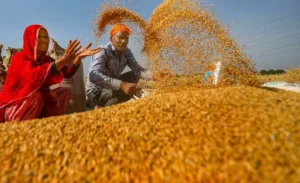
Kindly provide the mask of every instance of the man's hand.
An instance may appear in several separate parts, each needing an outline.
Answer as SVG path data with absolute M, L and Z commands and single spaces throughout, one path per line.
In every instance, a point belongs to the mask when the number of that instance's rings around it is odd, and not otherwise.
M 133 95 L 136 87 L 137 85 L 134 83 L 132 83 L 122 82 L 120 86 L 120 87 L 124 92 L 125 94 L 129 95 Z

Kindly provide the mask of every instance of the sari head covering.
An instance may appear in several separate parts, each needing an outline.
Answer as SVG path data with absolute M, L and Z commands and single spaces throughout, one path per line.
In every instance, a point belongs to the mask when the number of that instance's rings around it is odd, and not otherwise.
M 125 32 L 129 34 L 131 34 L 131 32 L 130 28 L 126 26 L 123 24 L 117 24 L 113 26 L 112 27 L 112 28 L 110 32 L 110 37 L 111 37 L 115 34 L 121 31 Z
M 63 79 L 63 75 L 61 72 L 55 75 L 51 74 L 51 67 L 54 60 L 50 57 L 46 55 L 46 52 L 41 54 L 42 55 L 38 63 L 37 56 L 38 36 L 40 28 L 46 30 L 43 26 L 35 24 L 27 27 L 24 32 L 23 39 L 23 51 L 15 53 L 12 57 L 11 63 L 8 69 L 6 79 L 1 92 L 0 93 L 0 110 L 4 108 L 8 105 L 12 103 L 17 103 L 22 101 L 27 98 L 33 93 L 38 90 L 43 91 L 51 85 L 60 83 Z

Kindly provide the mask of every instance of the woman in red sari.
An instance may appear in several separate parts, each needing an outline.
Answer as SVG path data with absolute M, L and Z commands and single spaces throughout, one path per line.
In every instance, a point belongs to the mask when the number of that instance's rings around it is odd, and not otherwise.
M 50 57 L 46 55 L 49 43 L 49 36 L 47 31 L 42 25 L 31 25 L 25 29 L 23 37 L 23 51 L 13 55 L 11 63 L 8 69 L 5 82 L 0 93 L 0 122 L 9 121 L 19 121 L 32 119 L 42 117 L 54 116 L 63 114 L 66 108 L 71 96 L 70 90 L 66 88 L 58 88 L 51 91 L 50 86 L 61 82 L 65 76 L 65 78 L 70 78 L 75 74 L 83 57 L 91 55 L 100 51 L 100 48 L 88 50 L 92 43 L 80 50 L 79 41 L 75 40 L 70 42 L 66 49 L 64 56 L 56 61 Z

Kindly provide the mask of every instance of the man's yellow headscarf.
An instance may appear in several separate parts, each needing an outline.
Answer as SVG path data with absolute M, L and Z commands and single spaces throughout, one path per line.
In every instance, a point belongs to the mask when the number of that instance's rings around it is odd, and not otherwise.
M 129 34 L 131 34 L 131 32 L 130 28 L 122 24 L 117 24 L 113 26 L 112 27 L 112 28 L 110 32 L 110 37 L 111 37 L 115 34 L 121 31 L 125 32 Z

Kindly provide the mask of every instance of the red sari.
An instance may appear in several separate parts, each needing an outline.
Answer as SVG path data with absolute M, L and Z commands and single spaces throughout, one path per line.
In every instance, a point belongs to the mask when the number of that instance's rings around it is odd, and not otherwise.
M 69 78 L 74 75 L 78 67 L 70 66 L 69 67 L 65 66 L 59 73 L 54 74 L 51 70 L 52 65 L 55 61 L 44 53 L 38 64 L 36 56 L 37 54 L 37 41 L 38 31 L 42 28 L 46 29 L 40 25 L 31 25 L 25 29 L 23 39 L 23 51 L 16 53 L 12 56 L 11 64 L 8 69 L 5 82 L 0 93 L 0 122 L 9 121 L 18 121 L 32 119 L 39 117 L 45 117 L 63 114 L 71 95 L 69 90 L 65 88 L 61 88 L 55 91 L 56 95 L 51 95 L 49 86 L 60 83 L 64 77 Z

